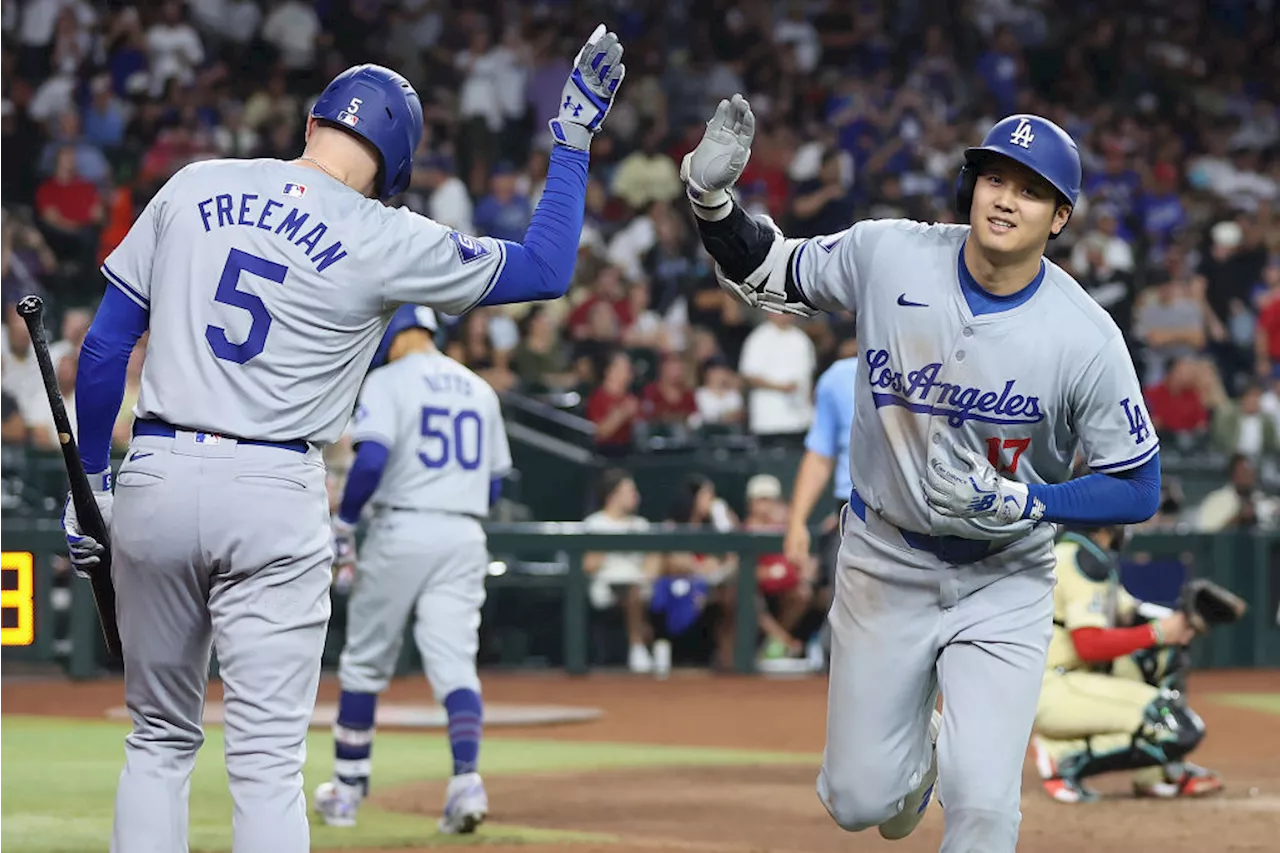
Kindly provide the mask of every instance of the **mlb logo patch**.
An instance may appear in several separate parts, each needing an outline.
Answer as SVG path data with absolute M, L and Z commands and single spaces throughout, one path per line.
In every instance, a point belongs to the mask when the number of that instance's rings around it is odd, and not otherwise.
M 354 127 L 358 125 L 359 119 L 357 115 L 346 111 L 338 113 L 337 120 L 349 126 Z
M 221 436 L 217 434 L 202 432 L 197 432 L 195 435 L 195 442 L 198 444 L 202 444 L 215 445 L 220 444 Z
M 466 264 L 489 254 L 489 250 L 473 237 L 452 230 L 448 236 L 456 245 L 461 262 Z
M 299 197 L 304 197 L 307 190 L 306 185 L 302 185 L 293 183 L 286 183 L 284 186 L 284 193 L 286 196 Z

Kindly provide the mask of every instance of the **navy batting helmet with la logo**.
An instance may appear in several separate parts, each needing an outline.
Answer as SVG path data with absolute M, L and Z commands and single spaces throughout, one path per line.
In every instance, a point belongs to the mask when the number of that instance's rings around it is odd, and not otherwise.
M 1053 186 L 1066 204 L 1074 207 L 1079 197 L 1082 179 L 1082 165 L 1077 145 L 1067 132 L 1048 119 L 1030 114 L 1018 114 L 1006 118 L 995 124 L 987 134 L 981 146 L 966 149 L 964 156 L 965 161 L 957 177 L 956 194 L 956 211 L 963 221 L 968 220 L 979 165 L 984 158 L 996 155 L 1007 157 L 1036 172 Z

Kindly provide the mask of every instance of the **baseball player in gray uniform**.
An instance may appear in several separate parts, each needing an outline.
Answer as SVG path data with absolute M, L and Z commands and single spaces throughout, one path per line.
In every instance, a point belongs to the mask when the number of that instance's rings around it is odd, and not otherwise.
M 321 94 L 306 123 L 306 149 L 298 160 L 212 160 L 186 166 L 164 185 L 102 268 L 109 285 L 81 351 L 76 403 L 80 455 L 110 530 L 128 709 L 134 722 L 117 791 L 112 851 L 186 851 L 189 777 L 204 736 L 201 723 L 212 647 L 217 652 L 224 689 L 226 761 L 233 802 L 233 850 L 301 853 L 310 847 L 301 771 L 330 608 L 328 591 L 333 554 L 321 448 L 339 438 L 390 316 L 402 303 L 425 303 L 456 315 L 478 304 L 542 300 L 563 295 L 571 278 L 583 213 L 590 140 L 604 119 L 624 71 L 618 39 L 600 26 L 580 53 L 550 128 L 555 139 L 545 191 L 522 244 L 460 234 L 407 210 L 381 204 L 408 186 L 423 119 L 418 95 L 403 77 L 381 66 L 356 66 L 337 76 Z M 122 401 L 129 352 L 149 329 L 132 443 L 111 489 L 110 431 Z M 73 563 L 83 569 L 99 559 L 104 545 L 84 536 L 69 502 L 62 518 Z
M 436 319 L 429 307 L 402 306 L 394 316 L 360 394 L 352 431 L 356 454 L 333 525 L 339 571 L 357 562 L 353 531 L 367 503 L 372 510 L 348 605 L 347 635 L 338 673 L 342 689 L 335 728 L 335 777 L 319 786 L 313 799 L 316 810 L 329 825 L 354 826 L 359 803 L 368 794 L 377 697 L 387 687 L 400 652 L 407 619 L 414 618 L 414 637 L 436 699 L 445 708 L 454 767 L 439 828 L 448 834 L 472 832 L 487 817 L 488 799 L 477 769 L 483 710 L 475 661 L 488 555 L 482 523 L 512 464 L 497 394 L 484 380 L 434 347 Z
M 928 224 L 899 220 L 861 221 L 835 235 L 789 240 L 766 217 L 748 217 L 728 193 L 748 159 L 755 120 L 744 98 L 721 103 L 698 146 L 683 159 L 682 176 L 722 286 L 747 305 L 809 317 L 821 311 L 854 310 L 862 361 L 856 376 L 849 505 L 845 510 L 833 605 L 827 741 L 816 791 L 833 819 L 849 832 L 873 827 L 890 840 L 907 836 L 923 818 L 936 779 L 947 822 L 941 849 L 947 853 L 1013 853 L 1018 836 L 1021 773 L 1052 629 L 1053 522 L 1133 523 L 1153 515 L 1159 496 L 1158 446 L 1120 330 L 1067 273 L 1044 258 L 1045 245 L 1065 227 L 1079 193 L 1081 169 L 1077 146 L 1063 130 L 1038 115 L 1014 115 L 995 124 L 979 147 L 967 149 L 957 181 L 957 214 L 970 224 Z M 1070 481 L 1073 458 L 1079 451 L 1095 473 Z M 1181 714 L 1177 699 L 1169 699 L 1169 715 Z

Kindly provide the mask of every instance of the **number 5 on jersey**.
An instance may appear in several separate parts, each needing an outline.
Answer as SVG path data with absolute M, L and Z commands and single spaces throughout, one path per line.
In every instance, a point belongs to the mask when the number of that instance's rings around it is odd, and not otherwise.
M 474 470 L 479 466 L 482 452 L 482 422 L 478 412 L 468 409 L 460 410 L 456 414 L 447 409 L 435 407 L 423 407 L 421 429 L 422 438 L 429 439 L 417 456 L 427 468 L 436 469 L 444 467 L 452 458 L 465 470 Z
M 272 319 L 262 299 L 254 294 L 240 289 L 241 273 L 247 273 L 283 286 L 288 270 L 286 266 L 232 247 L 222 271 L 213 301 L 246 311 L 252 319 L 246 338 L 242 343 L 233 343 L 228 339 L 226 329 L 211 324 L 206 327 L 205 336 L 216 358 L 243 365 L 263 351 Z

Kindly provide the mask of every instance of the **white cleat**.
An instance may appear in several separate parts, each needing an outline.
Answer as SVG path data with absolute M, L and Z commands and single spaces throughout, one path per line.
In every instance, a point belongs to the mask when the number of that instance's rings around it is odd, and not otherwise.
M 898 814 L 879 826 L 880 835 L 887 840 L 899 840 L 906 837 L 913 832 L 922 820 L 932 796 L 937 777 L 937 753 L 936 744 L 942 720 L 940 713 L 936 709 L 932 712 L 929 730 L 930 739 L 933 745 L 930 765 L 918 787 L 905 797 L 903 808 Z
M 488 809 L 488 800 L 480 775 L 474 772 L 451 777 L 447 788 L 446 801 L 443 817 L 439 820 L 439 832 L 446 834 L 471 834 L 486 820 Z
M 337 780 L 333 780 L 319 784 L 314 795 L 314 809 L 327 825 L 338 827 L 353 827 L 356 823 L 356 815 L 362 798 L 360 789 Z

